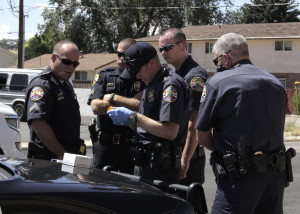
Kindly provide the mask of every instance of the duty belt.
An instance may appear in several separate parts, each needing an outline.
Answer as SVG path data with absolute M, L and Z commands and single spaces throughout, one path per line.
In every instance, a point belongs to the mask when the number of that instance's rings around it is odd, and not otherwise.
M 99 134 L 99 140 L 102 141 L 109 142 L 117 145 L 121 143 L 122 141 L 125 142 L 129 143 L 133 137 L 134 136 L 130 134 L 118 133 L 110 133 L 102 132 L 102 130 Z

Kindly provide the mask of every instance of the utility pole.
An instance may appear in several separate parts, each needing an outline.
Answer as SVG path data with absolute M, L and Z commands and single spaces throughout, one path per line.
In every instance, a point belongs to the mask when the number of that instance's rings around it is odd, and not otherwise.
M 23 4 L 23 0 L 20 0 L 19 5 L 19 29 L 18 46 L 18 68 L 24 68 L 24 19 Z

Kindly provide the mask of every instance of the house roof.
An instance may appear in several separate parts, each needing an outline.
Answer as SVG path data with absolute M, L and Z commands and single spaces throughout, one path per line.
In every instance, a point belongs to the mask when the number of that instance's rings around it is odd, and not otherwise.
M 244 24 L 222 25 L 210 25 L 194 26 L 190 26 L 182 28 L 182 30 L 185 34 L 188 41 L 198 40 L 215 40 L 224 34 L 228 33 L 233 32 L 243 35 L 247 39 L 280 39 L 289 38 L 287 39 L 296 38 L 300 38 L 300 22 L 289 22 L 287 23 L 272 23 L 250 24 Z M 154 36 L 147 37 L 136 39 L 139 41 L 145 41 L 149 42 L 154 41 L 159 41 L 159 34 Z
M 116 58 L 116 54 L 95 53 L 91 53 L 93 54 L 86 54 L 79 58 L 80 65 L 75 69 L 78 71 L 95 71 L 105 67 L 113 67 L 117 66 Z M 45 54 L 38 57 L 28 60 L 24 62 L 24 68 L 37 69 L 44 69 L 48 67 L 51 58 L 51 54 Z

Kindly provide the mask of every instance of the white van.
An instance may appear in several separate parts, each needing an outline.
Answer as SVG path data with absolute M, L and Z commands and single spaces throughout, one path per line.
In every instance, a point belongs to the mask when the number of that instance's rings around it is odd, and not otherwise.
M 25 158 L 25 156 L 22 152 L 21 144 L 20 127 L 20 121 L 18 116 L 16 112 L 9 106 L 0 103 L 0 155 L 4 155 L 17 158 Z
M 19 116 L 21 121 L 26 121 L 25 102 L 25 91 L 28 85 L 32 79 L 42 72 L 42 70 L 19 69 L 15 68 L 0 68 L 0 103 L 2 103 L 11 106 L 18 115 Z

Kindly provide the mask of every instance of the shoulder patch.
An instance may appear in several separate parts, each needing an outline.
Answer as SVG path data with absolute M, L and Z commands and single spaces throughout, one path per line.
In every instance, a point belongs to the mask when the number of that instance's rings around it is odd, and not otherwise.
M 201 104 L 205 99 L 206 97 L 206 87 L 205 84 L 203 90 L 202 95 L 200 101 Z
M 194 77 L 190 82 L 190 86 L 193 90 L 198 92 L 203 91 L 204 86 L 204 82 L 202 78 L 200 77 Z
M 172 102 L 176 101 L 177 97 L 177 91 L 173 86 L 169 86 L 164 90 L 163 95 L 163 97 L 166 102 Z
M 41 99 L 44 95 L 44 90 L 40 87 L 34 87 L 31 92 L 30 97 L 32 101 L 37 101 Z
M 94 86 L 98 80 L 99 78 L 99 74 L 96 74 L 93 81 L 92 86 Z

